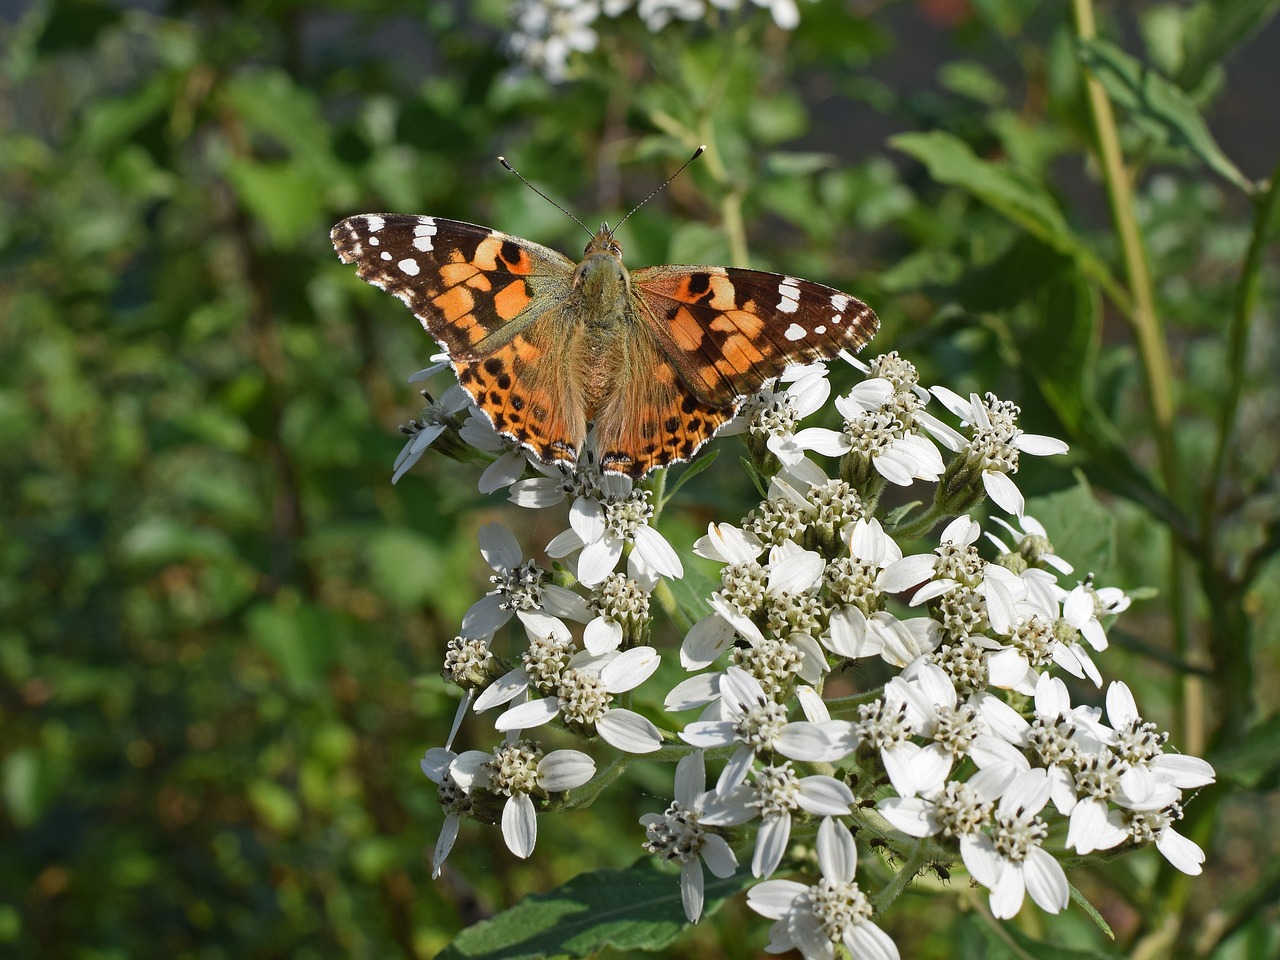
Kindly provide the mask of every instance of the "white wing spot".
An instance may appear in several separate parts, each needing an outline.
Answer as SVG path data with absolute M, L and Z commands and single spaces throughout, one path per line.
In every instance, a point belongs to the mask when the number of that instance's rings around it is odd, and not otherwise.
M 778 288 L 780 299 L 776 309 L 784 313 L 793 313 L 797 310 L 800 293 L 797 279 L 788 276 L 783 278 Z M 799 339 L 797 336 L 790 339 Z
M 393 259 L 392 254 L 384 250 L 380 255 L 382 260 L 389 261 Z
M 420 271 L 420 267 L 416 260 L 409 258 L 398 261 L 397 265 L 402 272 L 411 276 L 416 276 Z
M 838 314 L 834 314 L 829 321 L 837 325 L 841 324 L 843 319 L 842 315 Z
M 378 232 L 385 226 L 385 222 L 384 218 L 378 215 L 367 215 L 365 218 L 366 226 L 369 232 L 374 233 Z
M 369 241 L 370 245 L 375 246 L 380 245 L 380 241 L 378 237 L 374 236 L 370 236 Z
M 825 325 L 820 325 L 816 327 L 814 332 L 818 335 L 822 335 L 825 334 L 827 329 Z
M 413 244 L 416 249 L 425 252 L 433 249 L 433 242 L 432 237 L 438 232 L 433 218 L 427 217 L 421 217 L 414 228 L 414 237 Z
M 851 298 L 841 293 L 833 293 L 830 299 L 831 306 L 838 313 L 842 313 L 849 303 Z
M 791 341 L 797 341 L 805 338 L 806 334 L 805 329 L 796 323 L 792 323 L 786 330 L 784 334 L 786 338 Z

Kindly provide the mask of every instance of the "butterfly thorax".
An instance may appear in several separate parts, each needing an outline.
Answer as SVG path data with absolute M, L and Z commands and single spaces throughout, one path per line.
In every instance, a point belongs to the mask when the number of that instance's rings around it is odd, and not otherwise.
M 572 285 L 582 308 L 579 319 L 589 333 L 607 338 L 616 332 L 619 326 L 626 323 L 630 293 L 630 277 L 622 261 L 622 249 L 604 224 L 587 246 L 582 260 L 575 270 Z

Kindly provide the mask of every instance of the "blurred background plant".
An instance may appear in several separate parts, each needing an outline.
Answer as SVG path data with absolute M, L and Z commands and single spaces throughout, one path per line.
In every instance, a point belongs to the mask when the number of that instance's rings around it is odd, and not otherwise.
M 579 229 L 492 162 L 499 152 L 583 218 L 617 217 L 702 141 L 709 153 L 624 228 L 629 264 L 700 262 L 760 266 L 831 283 L 868 300 L 885 321 L 873 351 L 902 350 L 932 383 L 994 391 L 1023 405 L 1023 428 L 1067 439 L 1076 471 L 1028 463 L 1018 480 L 1040 516 L 1069 485 L 1095 493 L 1054 538 L 1060 554 L 1139 597 L 1103 661 L 1186 751 L 1208 757 L 1220 779 L 1190 805 L 1184 831 L 1209 852 L 1205 877 L 1186 879 L 1150 851 L 1072 877 L 1117 933 L 1109 943 L 1082 910 L 1031 919 L 1023 930 L 1085 955 L 1271 957 L 1279 950 L 1277 805 L 1280 573 L 1276 200 L 1280 42 L 1274 0 L 1185 3 L 878 2 L 636 3 L 135 3 L 59 0 L 4 6 L 0 114 L 0 763 L 0 949 L 9 957 L 432 956 L 470 922 L 586 870 L 629 863 L 640 855 L 637 819 L 670 793 L 670 769 L 630 772 L 634 786 L 571 818 L 545 818 L 535 859 L 514 861 L 496 831 L 467 833 L 438 882 L 423 862 L 443 817 L 417 759 L 444 739 L 456 702 L 436 674 L 463 610 L 486 588 L 474 531 L 513 508 L 475 493 L 476 470 L 430 457 L 395 488 L 387 478 L 416 399 L 403 382 L 435 349 L 411 317 L 336 262 L 326 236 L 335 219 L 364 210 L 416 211 L 484 223 L 576 253 Z M 909 957 L 1022 956 L 960 895 L 900 902 L 889 931 Z M 755 494 L 720 464 L 691 483 L 684 514 L 663 518 L 668 538 L 686 547 L 709 520 L 740 515 Z M 739 899 L 705 921 L 668 956 L 753 956 L 765 939 Z

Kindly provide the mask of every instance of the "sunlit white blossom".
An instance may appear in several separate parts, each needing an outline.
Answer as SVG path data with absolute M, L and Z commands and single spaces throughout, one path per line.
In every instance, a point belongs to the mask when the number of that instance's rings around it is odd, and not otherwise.
M 453 781 L 469 795 L 480 789 L 507 798 L 502 806 L 501 829 L 508 848 L 518 857 L 526 858 L 532 853 L 536 840 L 536 808 L 533 798 L 566 791 L 585 784 L 595 773 L 594 761 L 581 751 L 561 749 L 544 754 L 540 747 L 530 740 L 508 741 L 489 752 L 467 751 L 453 759 L 448 769 Z
M 870 901 L 854 880 L 858 857 L 853 837 L 847 827 L 834 818 L 825 818 L 818 831 L 817 856 L 822 878 L 817 884 L 807 885 L 791 880 L 766 880 L 748 891 L 748 906 L 773 921 L 767 951 L 774 954 L 796 949 L 808 960 L 833 960 L 836 944 L 843 944 L 854 958 L 872 960 L 897 960 L 899 953 L 895 944 L 871 919 L 873 911 Z
M 701 821 L 702 808 L 707 795 L 705 789 L 705 760 L 700 750 L 681 759 L 676 767 L 674 782 L 674 800 L 662 814 L 646 814 L 639 819 L 646 832 L 645 849 L 665 860 L 679 863 L 681 871 L 681 891 L 684 910 L 689 922 L 696 922 L 702 913 L 704 894 L 703 863 L 717 878 L 726 878 L 733 875 L 737 867 L 736 857 L 725 839 L 717 833 L 704 827 Z

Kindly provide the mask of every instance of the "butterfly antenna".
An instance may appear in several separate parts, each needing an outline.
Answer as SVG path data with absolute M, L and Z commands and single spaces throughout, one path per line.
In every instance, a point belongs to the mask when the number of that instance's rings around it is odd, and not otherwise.
M 594 233 L 578 218 L 572 213 L 535 186 L 514 168 L 503 156 L 499 156 L 497 161 L 506 169 L 513 174 L 523 183 L 541 197 L 546 200 L 569 217 L 586 231 L 589 235 L 594 237 Z
M 655 189 L 643 200 L 638 204 L 615 225 L 609 233 L 614 234 L 627 219 L 662 190 L 706 150 L 706 144 L 699 146 L 688 160 L 674 173 Z

